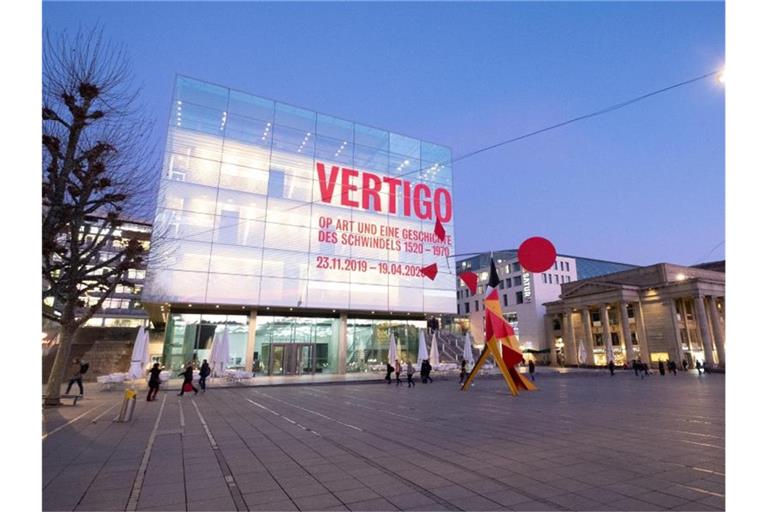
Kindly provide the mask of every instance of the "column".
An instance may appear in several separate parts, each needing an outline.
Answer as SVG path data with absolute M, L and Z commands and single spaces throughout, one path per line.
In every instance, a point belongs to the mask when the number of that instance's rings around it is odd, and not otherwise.
M 346 374 L 347 346 L 347 321 L 348 317 L 346 313 L 341 313 L 339 319 L 339 329 L 337 353 L 338 354 L 337 361 L 338 359 L 337 374 Z
M 704 348 L 705 356 L 705 360 L 710 366 L 714 365 L 713 350 L 712 340 L 707 320 L 703 298 L 702 296 L 696 296 L 694 300 L 696 313 L 697 323 Z
M 610 330 L 608 309 L 607 308 L 608 304 L 601 304 L 600 308 L 601 320 L 603 335 L 604 344 L 606 352 L 606 362 L 614 359 L 613 353 L 612 340 Z
M 724 367 L 725 363 L 724 335 L 717 304 L 717 297 L 713 296 L 709 298 L 709 306 L 710 316 L 718 359 L 719 366 Z
M 247 333 L 245 360 L 245 371 L 252 371 L 254 358 L 253 356 L 255 345 L 257 314 L 257 310 L 251 310 L 249 314 Z M 265 362 L 261 361 L 262 365 Z
M 545 331 L 550 352 L 550 366 L 554 367 L 558 365 L 557 354 L 557 349 L 556 345 L 555 338 L 552 326 L 553 319 L 553 315 L 547 314 L 544 317 L 545 327 Z
M 572 318 L 572 314 L 569 310 L 568 312 L 563 313 L 564 342 L 566 362 L 567 365 L 577 365 L 578 361 L 576 356 L 575 343 L 575 333 Z
M 650 363 L 650 359 L 647 340 L 647 336 L 644 321 L 644 315 L 642 309 L 642 305 L 639 300 L 635 305 L 635 322 L 638 339 L 638 343 L 640 348 L 640 358 L 646 363 Z
M 635 357 L 632 341 L 626 302 L 620 300 L 619 304 L 621 327 L 622 334 L 624 339 L 625 363 L 629 366 L 631 362 Z
M 586 364 L 591 366 L 594 365 L 594 346 L 592 330 L 592 322 L 589 308 L 583 308 L 581 311 L 582 321 L 585 343 L 585 348 L 587 352 Z
M 673 332 L 675 343 L 674 350 L 677 355 L 677 359 L 681 365 L 684 358 L 684 351 L 682 347 L 682 341 L 679 328 L 675 303 L 677 301 L 674 298 L 665 300 L 665 304 L 670 313 L 669 318 L 671 319 Z M 685 320 L 685 312 L 684 305 L 681 303 L 682 311 L 682 316 Z M 689 348 L 691 342 L 689 334 Z

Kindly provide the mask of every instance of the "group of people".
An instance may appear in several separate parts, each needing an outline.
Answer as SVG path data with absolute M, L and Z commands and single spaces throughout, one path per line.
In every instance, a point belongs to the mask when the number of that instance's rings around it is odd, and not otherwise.
M 394 367 L 388 363 L 387 366 L 387 371 L 385 379 L 389 385 L 393 382 L 391 376 L 394 372 L 396 385 L 400 385 L 402 382 L 399 375 L 402 373 L 402 365 L 400 361 L 396 359 Z M 432 367 L 428 360 L 424 359 L 421 364 L 420 373 L 422 383 L 433 382 L 433 380 L 430 375 Z M 412 377 L 415 373 L 415 369 L 410 360 L 406 360 L 406 372 L 408 387 L 415 387 L 415 382 Z
M 153 367 L 149 370 L 147 401 L 155 401 L 161 382 L 160 376 L 161 370 L 159 363 L 154 363 Z M 193 361 L 187 363 L 185 370 L 177 375 L 183 377 L 183 381 L 181 389 L 177 396 L 182 396 L 186 392 L 194 392 L 196 396 L 199 392 L 193 383 Z M 204 359 L 199 371 L 199 385 L 202 392 L 206 392 L 206 381 L 211 372 L 208 362 Z
M 660 360 L 657 364 L 658 374 L 664 377 L 668 371 L 672 375 L 677 375 L 678 367 L 676 361 L 672 360 L 669 360 L 665 362 Z M 637 359 L 632 361 L 632 368 L 636 376 L 643 378 L 649 374 L 649 365 L 641 360 Z M 695 367 L 699 375 L 709 370 L 705 362 L 703 365 L 700 360 L 696 360 Z M 687 360 L 683 359 L 682 364 L 682 371 L 687 372 L 689 368 L 689 364 Z M 611 366 L 613 362 L 608 363 L 610 371 L 613 376 L 613 370 Z

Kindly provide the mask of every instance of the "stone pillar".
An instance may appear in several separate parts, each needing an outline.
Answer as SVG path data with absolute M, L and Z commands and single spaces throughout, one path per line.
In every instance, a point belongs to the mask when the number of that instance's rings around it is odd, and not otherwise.
M 620 300 L 619 304 L 621 327 L 622 334 L 624 339 L 625 361 L 628 366 L 635 357 L 632 341 L 626 302 Z
M 606 352 L 606 362 L 609 362 L 610 360 L 614 360 L 612 341 L 610 330 L 609 317 L 607 306 L 607 304 L 601 304 L 600 308 L 601 320 L 603 334 L 604 344 Z
M 650 358 L 648 346 L 646 328 L 645 330 L 644 316 L 641 302 L 638 301 L 635 305 L 635 323 L 639 346 L 640 348 L 640 358 L 646 363 L 650 363 Z
M 347 321 L 348 317 L 346 313 L 340 313 L 339 322 L 338 348 L 337 352 L 338 356 L 337 358 L 338 362 L 337 371 L 338 374 L 346 374 L 347 346 Z
M 245 360 L 245 371 L 252 371 L 254 358 L 253 355 L 256 343 L 255 336 L 256 338 L 256 332 L 257 310 L 251 310 L 249 314 L 247 333 Z M 264 362 L 259 361 L 263 366 Z
M 713 296 L 709 300 L 710 319 L 712 327 L 718 359 L 719 366 L 724 367 L 726 358 L 725 356 L 723 327 L 721 323 L 720 316 L 717 306 L 717 297 Z
M 673 351 L 677 354 L 677 358 L 681 363 L 684 358 L 684 351 L 682 347 L 682 339 L 680 334 L 675 303 L 677 301 L 673 298 L 665 300 L 665 304 L 670 313 L 669 317 L 672 323 L 673 334 L 674 338 L 674 343 Z M 684 304 L 682 317 L 685 319 Z M 690 343 L 690 334 L 689 336 L 689 345 Z
M 545 328 L 545 334 L 547 338 L 547 344 L 550 350 L 550 366 L 558 366 L 557 353 L 557 349 L 552 325 L 553 319 L 553 315 L 547 314 L 544 316 Z
M 585 348 L 587 353 L 586 364 L 589 365 L 594 365 L 594 347 L 592 331 L 592 322 L 589 308 L 583 308 L 581 312 L 583 328 L 585 340 Z
M 713 350 L 713 345 L 702 296 L 696 296 L 694 300 L 698 327 L 704 348 L 705 356 L 705 360 L 710 366 L 714 365 Z
M 564 343 L 566 364 L 571 365 L 577 365 L 578 363 L 575 344 L 575 332 L 572 318 L 572 314 L 569 310 L 568 312 L 563 313 Z

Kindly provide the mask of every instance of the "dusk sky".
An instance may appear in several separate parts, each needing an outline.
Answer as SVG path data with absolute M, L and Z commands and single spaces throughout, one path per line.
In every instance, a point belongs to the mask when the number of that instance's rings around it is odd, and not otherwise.
M 463 3 L 459 4 L 239 3 L 47 3 L 43 3 L 44 27 L 56 31 L 103 24 L 107 38 L 127 45 L 149 114 L 156 119 L 156 137 L 162 147 L 175 74 L 183 74 L 451 147 L 455 158 L 475 150 L 718 69 L 724 65 L 724 4 L 719 2 L 629 3 Z M 527 237 L 538 235 L 551 239 L 560 253 L 638 264 L 664 262 L 690 264 L 724 258 L 724 230 L 724 89 L 713 78 L 685 86 L 617 111 L 517 142 L 456 163 L 453 171 L 457 253 L 517 247 Z

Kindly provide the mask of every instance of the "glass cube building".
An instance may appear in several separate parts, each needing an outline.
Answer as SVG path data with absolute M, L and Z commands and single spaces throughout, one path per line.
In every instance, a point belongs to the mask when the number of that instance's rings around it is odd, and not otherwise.
M 176 80 L 155 217 L 151 252 L 143 298 L 156 325 L 165 325 L 164 363 L 174 368 L 206 356 L 216 335 L 226 329 L 230 339 L 230 366 L 272 374 L 359 371 L 383 362 L 379 345 L 383 333 L 399 332 L 404 357 L 410 354 L 416 332 L 428 315 L 453 312 L 455 305 L 451 152 L 449 148 L 179 75 Z M 432 266 L 438 269 L 433 281 L 420 270 Z M 443 240 L 434 233 L 438 219 L 446 232 Z

